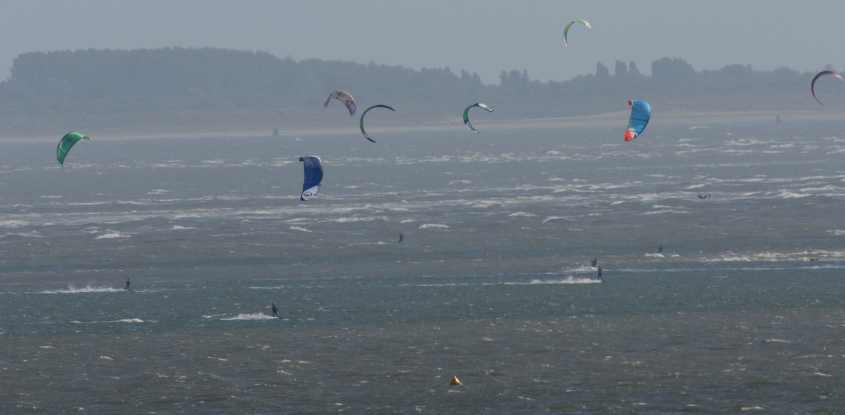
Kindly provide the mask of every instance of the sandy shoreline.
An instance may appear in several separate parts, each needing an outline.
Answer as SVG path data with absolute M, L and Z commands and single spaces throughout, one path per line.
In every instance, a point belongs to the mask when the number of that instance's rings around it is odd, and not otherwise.
M 651 126 L 721 126 L 737 123 L 773 122 L 780 115 L 784 122 L 832 121 L 845 120 L 845 111 L 741 111 L 719 112 L 660 112 L 656 110 Z M 617 127 L 623 131 L 628 113 L 621 111 L 594 115 L 500 120 L 490 119 L 479 119 L 476 126 L 483 131 L 496 131 L 520 129 L 612 128 Z M 118 141 L 148 139 L 193 139 L 273 137 L 273 128 L 249 128 L 234 126 L 230 128 L 193 128 L 189 127 L 151 132 L 128 131 L 122 132 L 115 128 L 109 128 L 102 132 L 89 132 L 93 139 L 99 141 Z M 440 118 L 417 122 L 406 120 L 399 122 L 387 121 L 388 125 L 379 127 L 369 127 L 368 132 L 375 134 L 418 132 L 440 132 L 454 130 L 457 134 L 465 131 L 461 121 Z M 279 127 L 277 137 L 287 138 L 296 137 L 313 137 L 346 135 L 355 136 L 360 135 L 357 125 L 357 119 L 350 119 L 348 126 L 333 126 L 325 127 L 309 125 L 296 126 L 283 129 Z M 1 142 L 54 142 L 56 137 L 44 134 L 22 135 L 0 136 Z

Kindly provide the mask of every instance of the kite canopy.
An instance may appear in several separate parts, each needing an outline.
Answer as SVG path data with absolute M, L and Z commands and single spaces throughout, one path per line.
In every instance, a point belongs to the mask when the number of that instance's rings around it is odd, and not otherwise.
M 304 171 L 304 179 L 302 191 L 300 198 L 301 201 L 306 201 L 316 196 L 319 190 L 320 185 L 323 178 L 323 171 L 320 158 L 317 156 L 305 156 L 299 158 L 299 161 L 303 163 Z
M 463 112 L 463 121 L 466 126 L 472 131 L 477 133 L 478 131 L 472 124 L 469 117 L 470 111 L 474 108 L 480 108 L 488 112 L 493 112 L 495 109 L 481 102 L 477 102 L 472 104 L 465 108 Z
M 354 115 L 357 109 L 357 104 L 353 96 L 348 92 L 341 90 L 335 90 L 329 94 L 324 103 L 324 107 L 325 109 L 333 98 L 343 103 L 346 107 L 351 117 Z
M 652 111 L 650 104 L 645 101 L 637 100 L 629 100 L 628 104 L 631 110 L 628 127 L 624 135 L 625 141 L 632 141 L 644 132 L 649 123 L 651 117 Z
M 74 146 L 78 142 L 84 139 L 86 140 L 90 140 L 90 137 L 80 132 L 73 131 L 64 135 L 61 139 L 57 146 L 56 153 L 57 160 L 59 164 L 63 166 L 65 159 L 70 151 Z
M 568 47 L 568 35 L 571 28 L 576 24 L 584 25 L 588 30 L 592 28 L 591 23 L 586 20 L 582 19 L 576 19 L 565 25 L 563 33 L 563 47 Z
M 815 89 L 815 85 L 818 80 L 822 77 L 830 75 L 840 80 L 845 80 L 845 77 L 838 72 L 833 70 L 824 70 L 815 75 L 811 82 L 811 94 L 816 101 L 821 105 L 823 104 L 816 95 Z
M 360 130 L 365 139 L 369 140 L 370 142 L 375 143 L 376 141 L 369 136 L 366 131 L 364 123 L 365 117 L 370 110 L 378 108 L 382 108 L 387 109 L 391 111 L 397 111 L 392 107 L 387 105 L 379 104 L 378 105 L 374 105 L 367 108 L 361 115 L 359 123 Z

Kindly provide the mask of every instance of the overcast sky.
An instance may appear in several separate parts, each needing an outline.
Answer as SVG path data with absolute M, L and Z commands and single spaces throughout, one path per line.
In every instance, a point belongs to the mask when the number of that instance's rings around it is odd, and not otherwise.
M 596 61 L 633 60 L 647 73 L 652 60 L 665 56 L 681 56 L 698 68 L 715 68 L 734 63 L 749 63 L 760 69 L 786 66 L 808 71 L 830 64 L 845 67 L 845 0 L 788 1 L 775 0 L 293 0 L 0 0 L 0 77 L 6 77 L 13 58 L 21 52 L 89 48 L 152 48 L 168 46 L 207 46 L 268 51 L 282 57 L 339 59 L 420 67 L 445 66 L 477 72 L 487 81 L 495 80 L 500 69 L 527 69 L 532 78 L 561 80 L 593 71 Z M 570 48 L 564 51 L 560 45 L 561 26 L 577 16 L 590 20 L 594 27 L 589 33 L 577 27 L 570 36 Z

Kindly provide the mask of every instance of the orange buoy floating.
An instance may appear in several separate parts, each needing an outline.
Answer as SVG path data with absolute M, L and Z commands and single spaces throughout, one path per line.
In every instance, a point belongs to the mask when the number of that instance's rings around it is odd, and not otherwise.
M 461 380 L 456 376 L 453 376 L 450 381 L 450 385 L 453 386 L 461 386 L 462 384 Z

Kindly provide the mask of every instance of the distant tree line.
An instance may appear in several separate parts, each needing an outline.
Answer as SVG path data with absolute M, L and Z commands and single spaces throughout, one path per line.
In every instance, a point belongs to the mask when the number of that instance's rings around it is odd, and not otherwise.
M 107 114 L 141 112 L 285 110 L 320 110 L 324 98 L 333 89 L 349 89 L 363 104 L 388 103 L 409 111 L 429 113 L 454 113 L 467 104 L 481 99 L 507 111 L 512 116 L 562 116 L 624 110 L 627 97 L 649 99 L 657 109 L 711 110 L 793 108 L 813 108 L 807 86 L 811 75 L 785 68 L 768 71 L 753 70 L 749 65 L 730 65 L 718 70 L 697 71 L 681 58 L 663 58 L 652 63 L 650 76 L 643 75 L 634 62 L 615 62 L 613 73 L 605 64 L 598 63 L 594 74 L 579 76 L 564 82 L 544 82 L 531 80 L 526 70 L 501 71 L 498 84 L 484 84 L 478 74 L 444 68 L 414 70 L 406 67 L 312 59 L 298 61 L 288 58 L 279 58 L 269 53 L 208 48 L 166 48 L 150 50 L 90 50 L 25 53 L 15 59 L 9 79 L 0 84 L 0 117 L 20 114 Z

